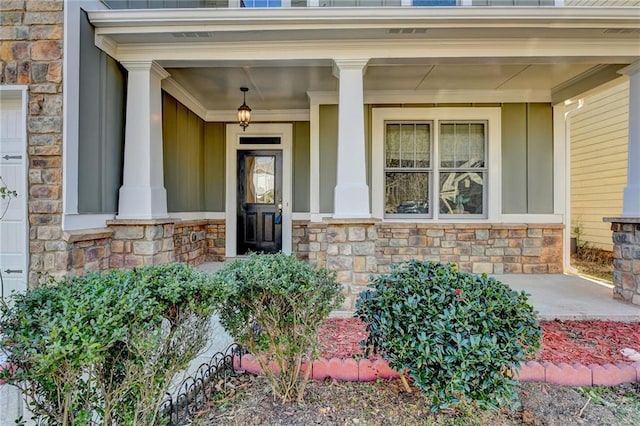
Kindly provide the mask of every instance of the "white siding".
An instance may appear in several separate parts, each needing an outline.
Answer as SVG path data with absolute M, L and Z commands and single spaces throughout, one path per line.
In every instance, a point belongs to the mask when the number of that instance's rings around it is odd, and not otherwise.
M 586 98 L 586 108 L 575 113 L 571 118 L 571 222 L 572 230 L 579 224 L 582 232 L 581 239 L 598 248 L 612 250 L 610 224 L 602 222 L 603 217 L 619 216 L 622 211 L 622 193 L 626 183 L 627 167 L 628 115 L 628 83 L 625 82 Z

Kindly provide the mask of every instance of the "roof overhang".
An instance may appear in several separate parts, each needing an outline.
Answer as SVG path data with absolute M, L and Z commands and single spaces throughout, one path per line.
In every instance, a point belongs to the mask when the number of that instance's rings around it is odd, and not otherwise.
M 549 101 L 561 102 L 563 98 L 615 78 L 617 69 L 640 60 L 640 8 L 495 7 L 357 8 L 208 9 L 99 10 L 87 12 L 95 29 L 97 45 L 119 61 L 155 60 L 165 68 L 173 68 L 173 75 L 188 93 L 206 103 L 207 99 L 225 99 L 229 106 L 237 97 L 237 87 L 248 84 L 266 100 L 291 89 L 290 97 L 298 102 L 282 102 L 264 107 L 285 108 L 288 103 L 299 109 L 304 99 L 303 84 L 293 90 L 288 82 L 300 80 L 314 83 L 306 90 L 333 90 L 336 81 L 326 71 L 334 59 L 354 58 L 369 59 L 370 69 L 379 68 L 378 75 L 395 75 L 405 79 L 414 78 L 416 82 L 412 89 L 384 86 L 384 79 L 371 72 L 365 84 L 380 90 L 432 90 L 427 75 L 435 65 L 445 76 L 458 65 L 474 65 L 483 68 L 488 85 L 461 84 L 460 89 L 496 90 L 497 81 L 506 81 L 499 87 L 506 87 L 520 78 L 523 83 L 513 89 L 530 90 L 523 73 L 544 72 L 554 75 L 547 87 L 534 87 L 547 93 Z M 202 94 L 213 79 L 228 82 L 228 88 Z M 266 87 L 270 77 L 285 67 L 290 68 L 273 87 Z M 404 74 L 390 72 L 394 66 L 406 68 Z M 450 81 L 468 83 L 458 75 Z M 515 64 L 528 65 L 527 69 L 508 66 Z M 587 73 L 578 64 L 591 65 Z M 470 70 L 468 80 L 474 77 Z

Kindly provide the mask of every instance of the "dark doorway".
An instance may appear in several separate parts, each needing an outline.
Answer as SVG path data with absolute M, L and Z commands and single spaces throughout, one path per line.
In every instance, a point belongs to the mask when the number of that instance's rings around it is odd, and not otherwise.
M 281 251 L 282 247 L 282 151 L 278 150 L 259 151 L 238 151 L 237 155 L 238 165 L 238 183 L 237 254 L 242 255 L 251 252 L 258 252 L 273 253 Z

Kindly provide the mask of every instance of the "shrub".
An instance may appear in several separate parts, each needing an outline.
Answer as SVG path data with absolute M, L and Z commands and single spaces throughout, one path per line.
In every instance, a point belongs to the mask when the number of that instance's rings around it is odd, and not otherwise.
M 120 270 L 65 279 L 52 285 L 38 288 L 16 295 L 12 306 L 3 308 L 0 327 L 3 331 L 0 347 L 9 354 L 8 362 L 18 367 L 10 382 L 22 390 L 39 422 L 43 424 L 129 424 L 150 425 L 157 421 L 157 412 L 171 379 L 203 348 L 210 333 L 210 317 L 213 308 L 223 297 L 222 288 L 212 286 L 211 277 L 182 264 L 173 264 L 130 270 Z
M 318 357 L 318 327 L 331 311 L 339 306 L 343 299 L 341 285 L 337 283 L 333 274 L 324 269 L 317 269 L 307 263 L 283 254 L 265 255 L 252 254 L 245 260 L 238 260 L 228 265 L 218 272 L 218 278 L 230 286 L 229 296 L 221 309 L 220 318 L 222 324 L 235 340 L 256 355 L 265 376 L 271 385 L 275 395 L 283 401 L 302 400 L 306 383 L 309 377 L 310 367 L 301 375 L 303 361 L 312 361 Z
M 446 408 L 457 403 L 474 401 L 483 408 L 504 406 L 516 398 L 515 381 L 512 377 L 512 367 L 518 367 L 528 353 L 534 352 L 540 345 L 541 332 L 534 310 L 527 302 L 527 294 L 513 291 L 506 285 L 485 275 L 480 276 L 456 271 L 455 266 L 428 262 L 411 261 L 393 267 L 391 273 L 377 277 L 370 286 L 372 290 L 361 293 L 356 305 L 356 316 L 365 321 L 369 336 L 364 343 L 387 359 L 391 367 L 407 374 L 426 397 L 431 400 L 432 409 Z

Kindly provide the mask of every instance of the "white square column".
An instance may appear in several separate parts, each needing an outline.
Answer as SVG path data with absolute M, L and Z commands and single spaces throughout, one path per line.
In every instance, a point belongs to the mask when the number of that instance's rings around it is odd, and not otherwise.
M 369 190 L 366 180 L 366 166 L 364 120 L 364 108 L 363 75 L 369 59 L 356 59 L 352 60 L 334 60 L 333 74 L 339 79 L 339 99 L 337 173 L 337 181 L 334 193 L 334 218 L 371 218 L 371 213 L 369 203 Z
M 629 106 L 628 129 L 628 159 L 627 182 L 623 195 L 623 208 L 622 217 L 627 217 L 640 218 L 640 60 L 621 70 L 620 73 L 629 76 Z
M 164 186 L 162 124 L 161 81 L 170 75 L 153 61 L 132 61 L 121 63 L 128 71 L 123 183 L 119 191 L 119 206 L 117 219 L 154 219 L 167 217 L 167 198 Z

